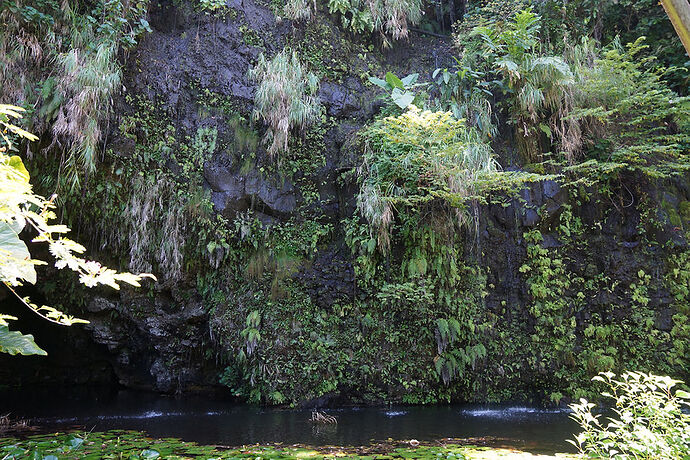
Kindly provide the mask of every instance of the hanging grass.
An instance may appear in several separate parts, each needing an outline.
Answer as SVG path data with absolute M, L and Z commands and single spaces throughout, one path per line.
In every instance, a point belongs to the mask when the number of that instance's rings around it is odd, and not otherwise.
M 250 78 L 259 83 L 254 99 L 255 104 L 254 115 L 255 119 L 261 119 L 269 126 L 264 141 L 269 144 L 268 151 L 272 157 L 281 152 L 287 152 L 289 136 L 291 131 L 298 131 L 302 133 L 321 114 L 321 105 L 316 94 L 319 83 L 318 78 L 312 73 L 305 70 L 299 60 L 296 52 L 284 50 L 271 60 L 267 60 L 262 53 L 257 64 L 249 73 Z

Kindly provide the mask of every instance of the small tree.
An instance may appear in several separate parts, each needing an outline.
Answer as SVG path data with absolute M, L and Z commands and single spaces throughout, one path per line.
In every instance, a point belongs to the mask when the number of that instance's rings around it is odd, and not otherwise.
M 67 268 L 79 274 L 79 282 L 89 287 L 101 284 L 119 289 L 119 282 L 138 286 L 143 277 L 155 278 L 149 274 L 136 275 L 129 273 L 120 273 L 96 263 L 76 256 L 86 250 L 83 246 L 65 237 L 69 230 L 66 226 L 54 223 L 55 213 L 54 197 L 48 200 L 34 193 L 30 181 L 30 177 L 20 157 L 8 155 L 13 149 L 13 139 L 24 138 L 34 141 L 37 137 L 12 124 L 11 118 L 20 119 L 23 108 L 0 104 L 0 281 L 28 308 L 46 320 L 62 325 L 88 322 L 65 314 L 51 307 L 34 305 L 29 298 L 19 296 L 15 288 L 26 283 L 35 284 L 37 280 L 35 267 L 47 263 L 32 257 L 25 243 L 18 236 L 27 227 L 35 234 L 34 242 L 47 243 L 51 253 L 56 260 L 55 265 L 58 269 Z M 27 355 L 35 354 L 44 355 L 48 354 L 38 346 L 31 335 L 25 335 L 17 331 L 10 331 L 8 321 L 17 318 L 0 313 L 0 352 Z

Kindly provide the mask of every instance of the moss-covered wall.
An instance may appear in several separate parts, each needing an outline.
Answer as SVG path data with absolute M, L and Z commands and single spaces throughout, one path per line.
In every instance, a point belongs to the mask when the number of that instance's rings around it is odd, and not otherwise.
M 111 121 L 104 160 L 83 194 L 63 190 L 65 217 L 94 255 L 121 268 L 155 272 L 160 281 L 143 289 L 115 294 L 86 291 L 64 280 L 41 288 L 63 307 L 92 321 L 88 328 L 96 342 L 107 346 L 117 378 L 125 385 L 171 391 L 218 385 L 249 401 L 273 404 L 335 401 L 360 403 L 535 400 L 556 403 L 591 394 L 590 378 L 601 370 L 651 370 L 688 380 L 690 272 L 687 233 L 690 229 L 690 193 L 686 180 L 656 182 L 631 174 L 602 188 L 571 186 L 549 180 L 532 184 L 503 203 L 478 206 L 475 228 L 441 235 L 421 224 L 414 233 L 393 228 L 392 252 L 383 256 L 354 203 L 358 188 L 355 171 L 362 154 L 355 134 L 380 109 L 366 75 L 421 73 L 424 77 L 451 60 L 450 45 L 444 39 L 416 35 L 388 50 L 345 32 L 327 15 L 301 25 L 277 21 L 269 5 L 247 0 L 230 2 L 225 14 L 213 15 L 163 2 L 152 11 L 152 32 L 126 60 L 124 90 Z M 305 63 L 321 77 L 322 117 L 301 136 L 292 136 L 289 153 L 277 161 L 266 154 L 261 138 L 265 129 L 251 117 L 254 86 L 246 73 L 261 51 L 272 55 L 286 46 L 298 50 Z M 512 157 L 510 135 L 495 141 L 505 164 Z M 38 156 L 31 166 L 36 171 L 54 171 L 57 165 Z M 46 173 L 42 188 L 52 191 L 57 185 Z

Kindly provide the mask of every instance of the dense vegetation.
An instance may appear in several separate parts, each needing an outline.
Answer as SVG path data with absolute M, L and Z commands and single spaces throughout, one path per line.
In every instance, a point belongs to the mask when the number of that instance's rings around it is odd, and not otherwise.
M 24 128 L 39 135 L 41 142 L 17 148 L 41 195 L 58 194 L 62 221 L 77 231 L 90 253 L 125 271 L 156 273 L 158 282 L 142 293 L 93 294 L 49 269 L 37 292 L 68 313 L 88 318 L 94 297 L 116 304 L 107 322 L 136 324 L 202 306 L 204 326 L 184 323 L 164 332 L 165 345 L 148 345 L 151 378 L 164 371 L 175 376 L 177 389 L 204 382 L 185 381 L 185 368 L 211 366 L 214 381 L 251 403 L 285 404 L 338 395 L 362 403 L 536 400 L 555 404 L 594 394 L 591 378 L 601 371 L 652 371 L 688 381 L 690 340 L 690 196 L 687 190 L 690 141 L 690 110 L 688 60 L 662 9 L 651 1 L 434 1 L 408 0 L 250 1 L 250 13 L 217 1 L 149 3 L 120 1 L 66 2 L 34 0 L 2 3 L 0 41 L 0 100 L 27 109 Z M 159 63 L 167 41 L 188 60 Z M 237 62 L 223 62 L 221 50 L 238 49 Z M 161 19 L 174 13 L 175 25 Z M 442 55 L 431 69 L 431 56 Z

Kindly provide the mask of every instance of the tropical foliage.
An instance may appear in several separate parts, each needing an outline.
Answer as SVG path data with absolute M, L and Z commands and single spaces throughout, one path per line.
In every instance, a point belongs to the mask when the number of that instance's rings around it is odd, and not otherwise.
M 111 114 L 113 96 L 120 91 L 122 71 L 118 58 L 119 49 L 132 47 L 141 34 L 151 30 L 147 20 L 148 0 L 140 0 L 129 2 L 100 0 L 87 5 L 80 2 L 59 2 L 52 0 L 33 0 L 26 2 L 3 2 L 0 18 L 3 27 L 0 31 L 0 100 L 19 101 L 26 107 L 34 108 L 28 121 L 32 131 L 42 134 L 52 132 L 55 140 L 50 146 L 66 157 L 65 165 L 74 186 L 79 183 L 84 174 L 93 174 L 99 157 L 99 144 L 103 137 L 102 126 Z
M 448 215 L 439 220 L 452 222 L 452 215 L 456 215 L 460 224 L 466 222 L 466 199 L 475 193 L 476 180 L 479 175 L 496 171 L 497 165 L 489 147 L 478 140 L 471 130 L 466 128 L 463 121 L 455 119 L 451 113 L 423 111 L 411 105 L 407 112 L 397 117 L 388 117 L 378 121 L 365 131 L 365 156 L 360 171 L 361 188 L 358 198 L 359 210 L 376 232 L 379 246 L 384 252 L 390 249 L 390 231 L 395 218 L 395 210 L 412 209 L 417 213 L 424 214 L 423 208 L 435 209 L 438 201 L 448 203 Z
M 690 451 L 690 415 L 686 412 L 690 404 L 690 392 L 674 388 L 683 383 L 673 378 L 636 372 L 627 372 L 618 377 L 611 372 L 599 374 L 593 380 L 606 384 L 607 389 L 602 395 L 613 400 L 615 417 L 609 418 L 608 423 L 601 423 L 600 415 L 591 413 L 595 405 L 584 400 L 570 406 L 573 410 L 572 418 L 579 424 L 583 431 L 577 435 L 575 441 L 571 441 L 585 458 L 640 459 L 686 459 Z
M 257 65 L 249 72 L 250 77 L 259 83 L 254 99 L 255 103 L 254 118 L 263 120 L 269 127 L 264 140 L 271 145 L 267 148 L 271 156 L 287 151 L 290 132 L 296 130 L 303 131 L 315 121 L 320 114 L 321 109 L 319 101 L 316 95 L 319 83 L 318 78 L 313 73 L 306 71 L 302 65 L 295 51 L 284 50 L 271 60 L 267 60 L 263 53 L 259 58 Z
M 47 263 L 33 258 L 20 235 L 26 227 L 34 236 L 33 242 L 47 244 L 51 254 L 56 260 L 55 265 L 58 269 L 67 268 L 79 274 L 79 282 L 89 287 L 106 285 L 118 290 L 123 282 L 137 287 L 142 278 L 155 278 L 151 275 L 135 275 L 128 273 L 121 273 L 77 256 L 85 251 L 85 247 L 63 236 L 70 231 L 68 227 L 52 222 L 56 219 L 54 197 L 49 200 L 33 193 L 29 175 L 20 157 L 8 154 L 13 148 L 12 135 L 36 141 L 35 136 L 15 126 L 11 119 L 21 119 L 22 108 L 0 104 L 0 184 L 0 281 L 30 309 L 44 318 L 58 324 L 67 325 L 86 322 L 63 313 L 51 307 L 34 305 L 28 298 L 20 298 L 14 289 L 26 283 L 33 284 L 37 282 L 36 266 Z M 32 336 L 9 331 L 7 321 L 17 318 L 0 314 L 0 351 L 12 354 L 46 354 L 35 343 Z

